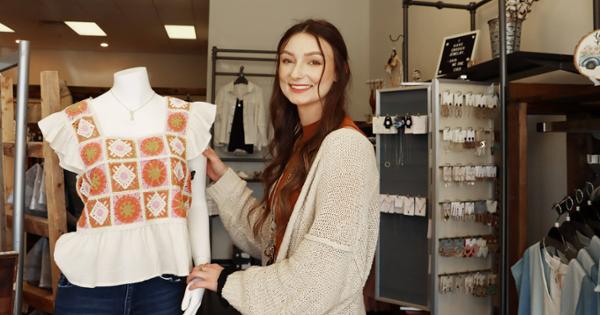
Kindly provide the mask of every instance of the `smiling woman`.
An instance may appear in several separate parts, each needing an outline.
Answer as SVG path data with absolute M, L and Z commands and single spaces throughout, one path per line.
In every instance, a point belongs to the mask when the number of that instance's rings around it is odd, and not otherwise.
M 277 71 L 270 103 L 270 115 L 275 134 L 269 146 L 269 152 L 273 158 L 263 173 L 263 183 L 267 192 L 262 201 L 255 200 L 246 185 L 210 148 L 204 154 L 208 158 L 207 174 L 215 183 L 206 190 L 217 205 L 222 222 L 236 245 L 244 251 L 261 258 L 265 266 L 232 273 L 215 264 L 208 264 L 196 267 L 188 278 L 190 288 L 206 288 L 217 292 L 242 314 L 365 314 L 362 289 L 369 274 L 378 236 L 379 214 L 377 206 L 378 186 L 378 174 L 372 145 L 346 114 L 346 88 L 350 78 L 346 45 L 338 29 L 330 23 L 320 20 L 307 20 L 291 27 L 283 36 L 278 45 Z

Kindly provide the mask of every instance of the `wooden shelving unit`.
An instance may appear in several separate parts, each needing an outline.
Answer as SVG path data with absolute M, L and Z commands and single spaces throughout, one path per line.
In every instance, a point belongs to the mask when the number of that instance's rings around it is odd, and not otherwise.
M 67 216 L 64 189 L 64 174 L 57 156 L 47 143 L 39 142 L 29 142 L 27 146 L 27 156 L 44 160 L 45 187 L 47 196 L 47 219 L 26 214 L 24 228 L 26 233 L 49 238 L 50 255 L 53 256 L 55 244 L 60 235 L 67 232 Z M 4 195 L 0 202 L 4 203 L 8 196 L 13 190 L 15 131 L 13 88 L 12 80 L 5 77 L 0 77 L 1 96 L 2 146 L 3 152 L 2 156 Z M 42 71 L 40 83 L 41 107 L 38 101 L 30 104 L 32 109 L 29 114 L 27 121 L 32 124 L 61 109 L 60 100 L 58 71 Z M 48 290 L 36 287 L 24 282 L 23 289 L 23 300 L 26 305 L 48 313 L 54 313 L 54 302 L 60 271 L 51 258 L 52 289 Z M 13 210 L 9 205 L 4 205 L 5 213 L 1 216 L 8 230 L 12 228 Z M 11 234 L 6 231 L 0 231 L 2 235 L 7 236 Z

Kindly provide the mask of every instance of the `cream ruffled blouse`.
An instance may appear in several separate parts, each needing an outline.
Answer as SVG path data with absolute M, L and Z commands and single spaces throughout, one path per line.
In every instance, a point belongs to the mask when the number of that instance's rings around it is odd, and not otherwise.
M 187 162 L 201 155 L 210 141 L 210 129 L 215 117 L 215 105 L 199 102 L 189 103 L 173 98 L 167 98 L 166 130 L 161 133 L 135 138 L 109 137 L 105 135 L 88 99 L 70 106 L 41 120 L 39 126 L 45 139 L 57 154 L 64 169 L 77 173 L 77 191 L 84 204 L 84 209 L 78 221 L 76 232 L 66 233 L 60 237 L 55 246 L 54 258 L 61 271 L 72 284 L 84 287 L 111 286 L 142 281 L 164 274 L 188 275 L 192 267 L 192 249 L 188 227 L 187 212 L 191 203 L 191 175 Z

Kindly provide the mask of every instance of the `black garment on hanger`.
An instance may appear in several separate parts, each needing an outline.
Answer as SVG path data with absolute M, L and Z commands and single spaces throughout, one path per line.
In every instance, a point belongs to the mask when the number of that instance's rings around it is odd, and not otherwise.
M 250 154 L 254 153 L 253 152 L 253 145 L 245 143 L 244 125 L 243 118 L 243 100 L 237 98 L 234 114 L 230 135 L 228 147 L 228 151 L 231 152 L 235 151 L 237 149 L 241 149 L 245 151 Z

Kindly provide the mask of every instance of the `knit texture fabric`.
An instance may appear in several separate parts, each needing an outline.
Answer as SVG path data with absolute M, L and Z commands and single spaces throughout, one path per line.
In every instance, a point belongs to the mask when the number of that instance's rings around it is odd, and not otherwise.
M 314 160 L 290 219 L 275 263 L 269 266 L 255 267 L 229 275 L 222 292 L 223 297 L 243 314 L 345 314 L 365 314 L 362 290 L 369 274 L 375 251 L 378 236 L 379 214 L 377 203 L 379 188 L 379 178 L 373 148 L 369 141 L 356 130 L 341 128 L 329 134 L 324 140 Z M 246 184 L 232 170 L 228 170 L 207 192 L 217 202 L 220 217 L 234 242 L 238 247 L 256 257 L 265 258 L 262 254 L 270 238 L 270 224 L 265 224 L 260 234 L 255 238 L 252 232 L 252 225 L 256 218 L 256 212 L 248 221 L 248 213 L 257 204 Z

